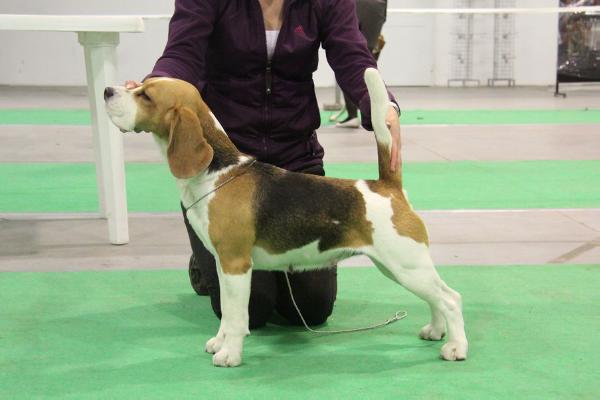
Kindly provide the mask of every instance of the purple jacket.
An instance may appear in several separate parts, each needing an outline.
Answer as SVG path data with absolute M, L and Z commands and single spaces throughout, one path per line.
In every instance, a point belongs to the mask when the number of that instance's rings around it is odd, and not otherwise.
M 365 128 L 371 129 L 369 96 L 363 78 L 364 69 L 377 66 L 367 47 L 365 39 L 359 30 L 355 9 L 355 0 L 285 0 L 282 26 L 271 62 L 267 60 L 265 31 L 261 8 L 258 0 L 176 0 L 166 48 L 149 76 L 167 76 L 185 80 L 196 85 L 207 103 L 233 141 L 243 152 L 257 156 L 259 160 L 294 170 L 298 170 L 322 163 L 323 151 L 316 138 L 315 130 L 320 126 L 320 116 L 312 76 L 318 65 L 318 48 L 322 44 L 340 86 L 360 108 Z

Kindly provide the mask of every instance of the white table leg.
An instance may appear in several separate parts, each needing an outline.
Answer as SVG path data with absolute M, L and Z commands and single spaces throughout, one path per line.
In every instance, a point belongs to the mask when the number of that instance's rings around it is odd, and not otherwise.
M 109 239 L 112 244 L 125 244 L 129 242 L 127 203 L 125 185 L 125 180 L 122 133 L 113 125 L 105 112 L 103 94 L 105 87 L 115 84 L 117 63 L 116 48 L 119 43 L 119 34 L 112 32 L 78 32 L 79 43 L 84 47 L 88 92 L 92 117 L 99 202 L 102 215 L 108 219 Z

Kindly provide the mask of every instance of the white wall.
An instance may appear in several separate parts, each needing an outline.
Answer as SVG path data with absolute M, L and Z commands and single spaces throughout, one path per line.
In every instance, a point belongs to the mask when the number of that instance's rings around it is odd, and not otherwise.
M 76 33 L 49 32 L 14 32 L 0 31 L 0 84 L 21 85 L 85 85 L 85 72 L 82 47 L 78 44 Z M 0 13 L 27 14 L 173 14 L 173 0 L 44 0 L 0 0 Z M 119 68 L 119 81 L 127 79 L 140 79 L 150 71 L 163 49 L 166 41 L 168 22 L 154 21 L 146 24 L 146 32 L 120 34 L 121 43 L 118 48 Z
M 516 28 L 517 36 L 515 46 L 515 78 L 517 82 L 526 82 L 533 85 L 555 84 L 556 77 L 558 34 L 558 15 L 554 14 L 544 15 L 521 15 L 516 17 Z M 519 7 L 557 7 L 558 0 L 516 0 Z
M 401 14 L 388 14 L 388 18 L 382 30 L 386 43 L 378 64 L 387 84 L 395 86 L 426 86 L 434 84 L 432 77 L 434 66 L 434 47 L 432 46 L 434 22 L 434 16 L 420 16 Z M 321 49 L 320 66 L 315 77 L 317 85 L 324 86 L 333 86 L 335 82 L 334 74 L 326 64 L 325 53 Z M 431 8 L 436 6 L 437 0 L 388 0 L 388 8 Z
M 452 18 L 448 16 L 418 16 L 390 14 L 383 30 L 387 44 L 380 60 L 380 67 L 387 83 L 391 85 L 409 85 L 413 86 L 446 85 L 449 76 Z M 0 31 L 0 85 L 85 85 L 85 72 L 81 47 L 75 33 L 19 32 Z M 553 83 L 556 71 L 557 19 L 556 15 L 521 15 L 516 18 L 517 37 L 516 41 L 515 80 L 522 85 L 548 85 Z M 88 0 L 84 1 L 76 0 L 0 0 L 0 13 L 36 14 L 171 14 L 174 0 Z M 149 72 L 164 46 L 167 33 L 167 22 L 154 21 L 147 23 L 147 32 L 140 34 L 122 34 L 118 53 L 120 65 L 119 80 L 139 79 Z M 484 80 L 491 76 L 491 37 L 480 37 L 476 58 L 475 74 Z M 428 7 L 453 7 L 454 0 L 389 0 L 389 8 Z M 324 53 L 321 52 L 321 65 L 315 76 L 316 86 L 332 86 L 334 82 L 333 73 L 326 64 Z M 517 0 L 517 7 L 556 7 L 557 0 Z M 493 0 L 479 0 L 493 4 Z

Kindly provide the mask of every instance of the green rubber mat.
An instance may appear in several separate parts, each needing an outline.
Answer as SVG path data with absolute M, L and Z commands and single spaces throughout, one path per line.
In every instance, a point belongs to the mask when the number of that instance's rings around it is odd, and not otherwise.
M 541 109 L 543 110 L 404 110 L 401 119 L 403 125 L 420 125 L 424 124 L 441 125 L 473 125 L 522 124 L 600 124 L 600 110 L 593 109 L 555 110 Z M 89 110 L 81 109 L 1 109 L 0 114 L 0 125 L 89 125 L 91 121 Z M 328 119 L 334 112 L 322 112 L 321 121 L 323 126 L 335 124 Z
M 577 208 L 600 207 L 600 161 L 586 161 L 467 162 L 408 163 L 404 165 L 404 186 L 414 207 L 421 210 L 438 209 L 494 209 L 517 208 Z M 66 163 L 10 164 L 0 164 L 0 212 L 93 212 L 98 210 L 95 171 L 94 164 L 85 163 Z M 127 180 L 128 208 L 133 212 L 160 212 L 179 211 L 179 194 L 174 181 L 165 164 L 131 163 L 126 166 Z M 373 179 L 377 177 L 377 169 L 374 163 L 332 164 L 326 166 L 327 175 L 336 177 Z
M 89 111 L 85 109 L 0 109 L 0 125 L 91 125 L 91 115 Z
M 600 124 L 600 110 L 591 109 L 553 110 L 544 109 L 536 110 L 477 110 L 403 110 L 401 120 L 401 125 L 507 125 L 512 124 L 516 125 L 539 124 Z M 321 126 L 326 126 L 336 124 L 328 119 L 336 112 L 321 112 Z
M 389 326 L 368 332 L 318 337 L 300 328 L 270 325 L 246 338 L 243 366 L 233 369 L 213 368 L 210 356 L 202 351 L 205 342 L 219 327 L 207 297 L 197 297 L 189 286 L 187 271 L 151 271 L 48 273 L 0 273 L 0 399 L 222 399 L 464 399 L 596 399 L 598 394 L 598 361 L 600 357 L 600 320 L 597 307 L 600 302 L 600 266 L 554 266 L 474 267 L 440 267 L 441 276 L 463 296 L 465 321 L 470 344 L 469 360 L 453 363 L 437 359 L 442 343 L 418 340 L 416 333 L 429 319 L 429 307 L 372 268 L 340 269 L 338 299 L 325 329 L 353 328 L 380 322 L 399 310 L 406 310 L 409 317 Z

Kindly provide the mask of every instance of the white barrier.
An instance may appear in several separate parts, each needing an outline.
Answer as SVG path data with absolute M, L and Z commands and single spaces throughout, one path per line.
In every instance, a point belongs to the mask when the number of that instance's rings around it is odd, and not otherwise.
M 564 7 L 512 8 L 387 8 L 388 14 L 566 14 L 573 13 L 600 14 L 600 6 L 587 6 L 583 7 Z M 146 20 L 161 20 L 170 19 L 172 15 L 142 15 L 141 17 Z
M 84 48 L 88 93 L 92 118 L 93 138 L 96 162 L 96 171 L 100 212 L 108 221 L 109 241 L 113 244 L 124 244 L 129 242 L 128 220 L 123 151 L 123 141 L 122 134 L 109 120 L 104 110 L 103 91 L 106 86 L 114 84 L 116 76 L 117 64 L 116 49 L 119 43 L 119 33 L 124 32 L 144 32 L 144 20 L 138 16 L 38 15 L 0 15 L 0 30 L 26 31 L 71 32 L 77 33 L 79 42 Z
M 8 14 L 0 14 L 0 30 L 35 31 L 81 32 L 144 32 L 144 17 L 140 16 L 110 15 L 30 15 Z
M 562 14 L 575 13 L 596 14 L 600 14 L 600 6 L 587 6 L 585 7 L 577 7 L 535 8 L 390 8 L 386 11 L 390 14 Z

